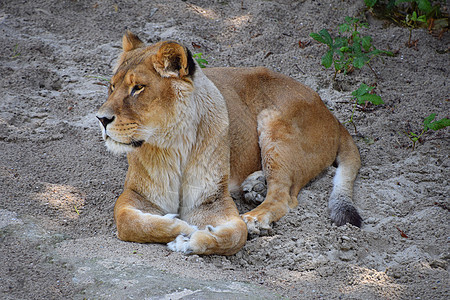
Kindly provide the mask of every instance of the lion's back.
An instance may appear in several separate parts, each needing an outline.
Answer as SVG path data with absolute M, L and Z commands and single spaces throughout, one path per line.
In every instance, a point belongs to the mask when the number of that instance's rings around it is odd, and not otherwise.
M 278 111 L 287 119 L 298 118 L 308 123 L 319 116 L 322 120 L 334 118 L 323 103 L 318 94 L 308 87 L 289 77 L 262 67 L 252 68 L 207 68 L 202 71 L 215 84 L 226 100 L 230 123 L 231 177 L 234 184 L 238 184 L 251 173 L 261 169 L 261 161 L 260 148 L 258 143 L 257 120 L 261 111 L 268 109 L 274 109 Z

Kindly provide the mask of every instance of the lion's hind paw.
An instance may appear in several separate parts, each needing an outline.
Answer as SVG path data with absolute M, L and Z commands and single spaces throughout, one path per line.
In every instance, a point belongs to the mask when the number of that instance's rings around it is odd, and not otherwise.
M 242 191 L 243 191 L 245 200 L 250 203 L 259 204 L 263 202 L 266 196 L 267 192 L 267 185 L 265 177 L 263 171 L 258 171 L 249 175 L 244 181 L 241 185 Z

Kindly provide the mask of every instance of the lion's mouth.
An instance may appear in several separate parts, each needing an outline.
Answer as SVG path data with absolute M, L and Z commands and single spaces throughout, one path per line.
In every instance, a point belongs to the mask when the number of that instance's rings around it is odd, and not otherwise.
M 107 135 L 106 134 L 105 141 L 107 141 L 108 140 L 113 142 L 114 143 L 119 145 L 130 146 L 137 148 L 141 146 L 145 142 L 142 140 L 137 140 L 139 141 L 133 140 L 129 143 L 123 143 L 116 140 Z
M 143 146 L 141 145 L 145 142 L 142 140 L 138 140 L 140 141 L 133 141 L 130 143 L 128 144 L 130 145 L 137 148 L 138 147 Z

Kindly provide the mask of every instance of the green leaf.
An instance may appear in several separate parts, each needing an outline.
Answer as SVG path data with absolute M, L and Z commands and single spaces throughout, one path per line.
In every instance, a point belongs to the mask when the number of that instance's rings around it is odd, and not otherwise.
M 314 33 L 310 33 L 310 37 L 311 37 L 315 40 L 321 43 L 324 43 L 325 45 L 325 41 L 322 36 L 318 34 L 313 32 Z
M 197 59 L 197 61 L 199 65 L 201 68 L 205 68 L 207 64 L 209 64 L 207 60 L 203 59 Z
M 370 102 L 375 105 L 379 105 L 384 103 L 380 96 L 379 96 L 375 94 L 370 94 L 369 92 L 375 88 L 373 87 L 365 85 L 367 84 L 362 83 L 358 89 L 352 92 L 352 95 L 356 98 L 357 104 L 363 105 L 367 102 Z
M 369 24 L 365 22 L 363 23 L 358 24 L 362 27 L 367 28 L 369 28 Z
M 422 11 L 426 13 L 428 13 L 432 11 L 432 9 L 433 9 L 431 4 L 430 1 L 426 0 L 418 0 L 414 1 L 418 4 L 418 8 Z
M 422 22 L 426 23 L 424 22 L 428 21 L 426 19 L 426 15 L 421 15 L 423 16 L 419 16 L 417 19 L 417 21 Z
M 427 127 L 427 129 L 432 129 L 430 130 L 436 131 L 443 128 L 450 126 L 450 119 L 445 118 L 441 119 L 441 120 L 430 123 Z
M 333 43 L 333 40 L 329 33 L 326 29 L 321 29 L 323 30 L 319 31 L 319 34 L 323 37 L 326 44 L 331 47 Z
M 367 145 L 371 145 L 375 143 L 375 142 L 374 138 L 368 137 L 364 137 L 363 140 Z
M 193 57 L 197 62 L 201 68 L 205 68 L 207 64 L 209 64 L 207 60 L 203 59 L 202 56 L 204 54 L 200 53 L 195 53 L 193 56 Z
M 362 83 L 358 89 L 352 92 L 352 95 L 356 97 L 359 97 L 371 91 L 375 87 L 371 87 L 363 83 Z
M 353 66 L 356 68 L 360 69 L 369 61 L 369 57 L 366 56 L 366 55 L 362 55 L 357 57 L 353 60 Z
M 431 114 L 424 119 L 424 124 L 423 122 L 425 130 L 427 130 L 429 125 L 435 118 L 436 114 L 434 113 Z
M 367 55 L 372 57 L 373 56 L 377 56 L 382 54 L 390 56 L 394 56 L 394 53 L 390 51 L 380 50 L 375 48 L 374 50 L 367 53 Z
M 345 63 L 341 63 L 340 61 L 336 61 L 334 62 L 335 70 L 340 71 L 344 70 L 345 68 Z
M 321 29 L 323 30 L 319 31 L 319 34 L 315 33 L 310 33 L 310 36 L 318 42 L 326 44 L 331 48 L 333 43 L 333 40 L 329 33 L 326 29 Z
M 334 49 L 338 49 L 342 47 L 347 47 L 348 45 L 348 39 L 346 38 L 340 37 L 336 37 L 333 47 Z
M 362 95 L 358 100 L 358 104 L 365 104 L 365 102 L 370 102 L 375 105 L 385 104 L 384 103 L 382 99 L 379 95 L 373 94 L 364 94 L 366 95 Z
M 354 39 L 352 46 L 352 50 L 355 56 L 358 56 L 362 54 L 361 44 L 362 40 L 362 38 L 358 36 L 357 35 Z
M 350 31 L 351 29 L 350 25 L 346 23 L 342 24 L 339 24 L 338 27 L 339 32 L 342 33 Z
M 345 59 L 345 52 L 342 52 L 341 49 L 335 49 L 335 53 L 340 57 L 337 60 L 340 61 L 346 60 Z M 336 59 L 334 60 L 336 61 Z M 344 48 L 345 50 L 345 47 Z
M 370 36 L 366 36 L 362 38 L 362 46 L 365 51 L 368 52 L 372 46 L 371 41 L 372 43 L 372 37 Z
M 366 5 L 367 6 L 371 8 L 372 7 L 376 4 L 377 0 L 364 0 L 364 1 Z
M 367 53 L 367 55 L 371 57 L 373 56 L 377 56 L 382 54 L 390 56 L 394 56 L 394 53 L 390 51 L 380 50 L 375 48 L 374 50 Z
M 395 3 L 395 5 L 399 5 L 398 4 L 409 2 L 407 3 L 416 2 L 416 0 L 396 0 Z
M 351 25 L 352 25 L 359 22 L 359 19 L 358 18 L 354 18 L 352 17 L 346 16 L 344 19 L 345 22 Z
M 331 66 L 333 62 L 333 50 L 329 50 L 322 58 L 322 65 L 327 68 L 331 67 Z

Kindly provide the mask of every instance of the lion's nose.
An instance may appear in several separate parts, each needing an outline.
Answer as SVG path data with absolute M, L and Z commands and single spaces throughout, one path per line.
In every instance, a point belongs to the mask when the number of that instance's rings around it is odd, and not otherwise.
M 105 129 L 106 129 L 107 125 L 114 121 L 115 117 L 114 116 L 110 118 L 106 117 L 101 117 L 97 116 L 97 117 L 102 124 Z

